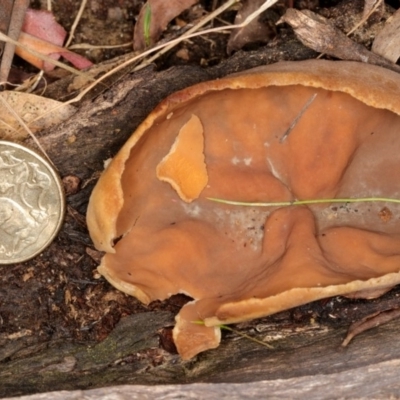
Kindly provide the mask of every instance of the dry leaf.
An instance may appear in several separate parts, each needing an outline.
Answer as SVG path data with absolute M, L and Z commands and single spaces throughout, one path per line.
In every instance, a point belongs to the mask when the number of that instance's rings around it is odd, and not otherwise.
M 51 58 L 57 60 L 62 56 L 73 64 L 77 69 L 83 69 L 91 66 L 93 64 L 84 57 L 70 51 L 62 47 L 66 36 L 66 32 L 62 26 L 56 22 L 54 17 L 50 12 L 39 10 L 28 10 L 26 13 L 24 23 L 22 28 L 23 32 L 19 35 L 19 42 L 27 47 Z M 48 71 L 54 69 L 54 64 L 47 62 L 32 54 L 23 48 L 18 46 L 15 51 L 15 53 L 36 67 Z
M 397 10 L 386 22 L 384 27 L 376 37 L 373 43 L 372 47 L 372 51 L 377 54 L 395 63 L 396 63 L 400 56 L 400 10 Z
M 232 31 L 227 46 L 227 53 L 230 54 L 234 51 L 239 50 L 247 44 L 258 42 L 267 43 L 275 34 L 275 30 L 273 26 L 270 26 L 260 20 L 261 16 L 259 16 L 247 25 L 241 28 Z M 246 0 L 243 6 L 236 15 L 235 24 L 241 24 L 246 18 L 257 10 L 266 0 Z
M 27 33 L 43 40 L 59 46 L 63 45 L 67 33 L 61 25 L 57 23 L 53 14 L 49 11 L 28 9 L 25 15 L 24 24 L 23 22 L 22 30 Z
M 28 48 L 45 55 L 57 61 L 61 56 L 68 60 L 78 69 L 82 69 L 92 66 L 91 62 L 85 58 L 62 47 L 53 44 L 26 33 L 22 32 L 19 38 L 19 42 Z M 54 64 L 43 60 L 21 47 L 16 47 L 15 53 L 28 62 L 40 69 L 47 71 L 54 69 Z
M 32 132 L 36 132 L 53 125 L 58 124 L 65 120 L 75 113 L 75 107 L 50 99 L 30 94 L 11 91 L 3 91 L 0 95 L 30 128 Z M 5 139 L 22 140 L 28 136 L 27 132 L 21 126 L 13 114 L 0 104 L 0 138 Z
M 351 40 L 341 31 L 329 23 L 330 22 L 321 16 L 309 11 L 305 11 L 301 12 L 294 9 L 288 9 L 279 22 L 287 22 L 293 29 L 298 39 L 306 46 L 318 52 L 324 53 L 343 60 L 356 61 L 372 64 L 384 67 L 400 73 L 400 67 L 369 51 L 363 46 Z
M 148 0 L 141 10 L 134 31 L 134 50 L 141 50 L 154 44 L 159 38 L 171 20 L 196 3 L 200 0 Z M 149 25 L 147 29 L 146 25 Z

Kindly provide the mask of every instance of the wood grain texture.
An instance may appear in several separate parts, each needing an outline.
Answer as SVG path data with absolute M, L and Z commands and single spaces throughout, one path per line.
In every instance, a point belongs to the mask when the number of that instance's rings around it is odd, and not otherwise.
M 400 395 L 400 385 L 398 378 L 400 371 L 400 346 L 397 340 L 400 321 L 397 321 L 359 338 L 349 347 L 344 349 L 339 346 L 345 330 L 305 330 L 300 334 L 278 340 L 275 350 L 265 349 L 254 343 L 242 338 L 223 342 L 220 348 L 202 355 L 192 361 L 183 363 L 175 356 L 164 354 L 165 362 L 158 366 L 148 365 L 145 358 L 129 363 L 117 362 L 127 353 L 131 354 L 156 345 L 154 330 L 172 317 L 167 313 L 148 313 L 127 318 L 104 343 L 93 347 L 62 346 L 57 349 L 48 349 L 30 360 L 21 360 L 10 364 L 0 375 L 3 396 L 16 391 L 17 382 L 12 383 L 12 372 L 24 373 L 24 380 L 18 383 L 19 391 L 28 389 L 37 392 L 53 387 L 72 391 L 24 396 L 20 399 L 112 399 L 183 398 L 237 399 L 256 398 L 268 394 L 269 398 L 307 398 L 311 399 L 348 398 L 386 398 Z M 60 367 L 67 354 L 77 360 L 71 371 L 63 371 Z M 73 391 L 74 387 L 101 386 L 105 387 L 86 391 Z M 127 331 L 131 332 L 131 336 L 126 336 Z

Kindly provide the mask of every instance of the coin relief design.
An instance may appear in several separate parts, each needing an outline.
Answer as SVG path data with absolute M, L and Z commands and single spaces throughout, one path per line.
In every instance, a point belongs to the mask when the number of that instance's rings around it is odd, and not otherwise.
M 6 264 L 20 262 L 30 259 L 45 249 L 51 242 L 59 230 L 63 219 L 65 206 L 62 185 L 56 173 L 49 163 L 35 152 L 23 146 L 12 142 L 0 141 L 0 264 Z

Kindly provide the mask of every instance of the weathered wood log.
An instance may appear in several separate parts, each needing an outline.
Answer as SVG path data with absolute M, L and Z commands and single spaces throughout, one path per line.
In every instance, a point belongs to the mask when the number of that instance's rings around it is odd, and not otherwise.
M 379 399 L 395 398 L 400 388 L 398 377 L 400 370 L 400 360 L 393 360 L 374 365 L 326 375 L 321 374 L 312 378 L 304 377 L 255 382 L 242 384 L 218 384 L 200 383 L 188 385 L 171 385 L 149 386 L 139 385 L 131 386 L 127 385 L 115 387 L 95 389 L 86 391 L 73 391 L 69 392 L 63 391 L 20 397 L 21 400 L 79 400 L 83 398 L 87 400 L 115 400 L 167 398 L 191 399 L 196 398 L 240 400 L 245 399 L 264 398 L 297 399 L 306 398 L 311 400 L 345 398 L 368 398 Z M 385 385 L 382 385 L 381 375 L 385 375 Z
M 159 349 L 156 334 L 157 329 L 170 322 L 172 314 L 165 312 L 132 315 L 123 320 L 104 342 L 92 346 L 68 343 L 54 345 L 27 359 L 15 360 L 2 367 L 0 374 L 1 395 L 60 390 L 73 390 L 77 388 L 102 388 L 85 392 L 85 398 L 109 399 L 112 393 L 120 398 L 151 398 L 179 393 L 180 398 L 254 398 L 268 393 L 268 397 L 301 398 L 305 396 L 310 399 L 351 397 L 364 398 L 386 398 L 399 395 L 400 387 L 398 376 L 400 369 L 400 345 L 397 339 L 400 326 L 400 321 L 396 321 L 360 337 L 348 348 L 341 348 L 340 343 L 345 331 L 316 325 L 302 328 L 273 342 L 275 348 L 271 350 L 243 338 L 226 339 L 218 349 L 204 354 L 189 362 L 181 362 L 178 357 Z M 79 391 L 68 393 L 64 392 L 33 396 L 32 399 L 69 399 L 82 398 L 83 393 Z M 185 386 L 180 384 L 194 382 L 210 383 Z M 127 384 L 142 385 L 130 387 L 114 387 Z M 177 383 L 165 387 L 152 385 Z M 16 381 L 16 373 L 22 380 Z

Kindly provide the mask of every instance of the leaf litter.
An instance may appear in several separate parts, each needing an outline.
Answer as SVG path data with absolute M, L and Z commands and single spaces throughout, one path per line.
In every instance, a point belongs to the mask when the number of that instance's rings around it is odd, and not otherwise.
M 163 32 L 166 28 L 169 22 L 180 14 L 185 10 L 197 3 L 200 0 L 170 0 L 167 2 L 163 0 L 148 0 L 142 8 L 135 26 L 134 37 L 134 49 L 140 51 L 153 45 L 157 42 Z

